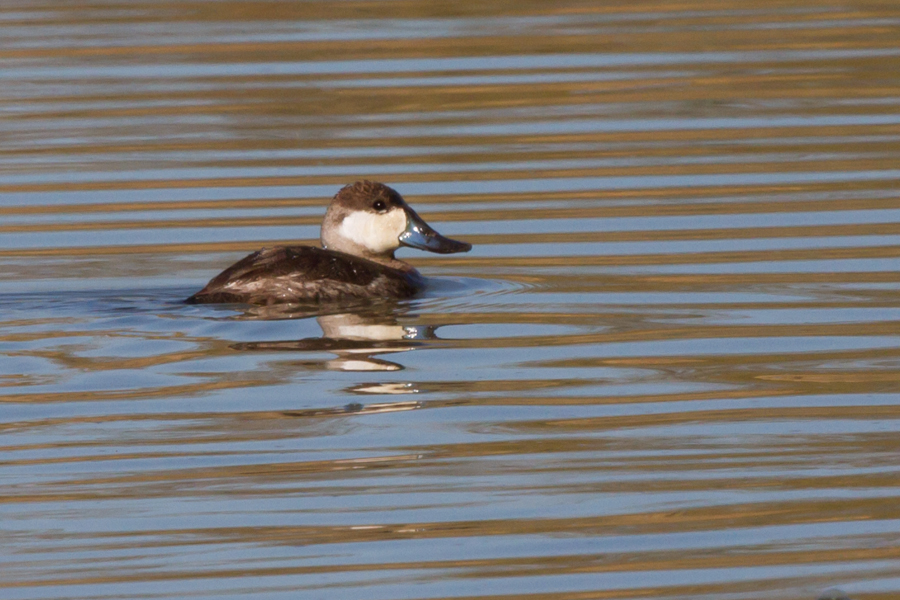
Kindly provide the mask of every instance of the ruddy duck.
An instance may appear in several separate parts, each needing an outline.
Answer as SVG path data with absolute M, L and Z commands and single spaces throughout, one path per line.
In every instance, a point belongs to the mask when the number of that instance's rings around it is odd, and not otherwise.
M 403 298 L 411 296 L 422 289 L 425 281 L 412 266 L 394 257 L 394 252 L 402 245 L 443 254 L 469 251 L 472 245 L 442 236 L 425 223 L 395 190 L 381 183 L 362 181 L 344 187 L 334 197 L 327 210 L 321 229 L 322 248 L 307 246 L 288 246 L 264 248 L 245 257 L 212 279 L 204 288 L 187 299 L 187 303 L 240 303 L 263 304 L 325 302 L 353 298 Z

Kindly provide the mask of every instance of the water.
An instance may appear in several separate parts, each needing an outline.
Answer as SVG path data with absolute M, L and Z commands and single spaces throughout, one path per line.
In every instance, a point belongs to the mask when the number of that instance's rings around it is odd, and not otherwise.
M 508 3 L 352 2 L 254 3 L 198 2 L 57 3 L 34 0 L 0 6 L 0 597 L 5 599 L 190 598 L 808 599 L 886 600 L 900 596 L 900 435 L 900 262 L 900 10 L 895 3 Z M 427 293 L 409 301 L 301 313 L 180 303 L 229 263 L 266 244 L 314 242 L 327 200 L 344 184 L 365 177 L 390 183 L 440 232 L 476 245 L 470 254 L 447 256 L 402 251 L 432 282 Z

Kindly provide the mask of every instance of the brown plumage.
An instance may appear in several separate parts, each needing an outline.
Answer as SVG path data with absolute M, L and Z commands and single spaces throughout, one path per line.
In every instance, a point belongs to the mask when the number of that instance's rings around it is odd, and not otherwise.
M 417 272 L 386 268 L 372 261 L 333 251 L 307 246 L 264 248 L 247 256 L 212 279 L 204 288 L 187 299 L 187 303 L 238 303 L 265 304 L 302 301 L 317 302 L 339 300 L 343 298 L 382 296 L 400 298 L 412 296 L 421 289 L 423 281 Z

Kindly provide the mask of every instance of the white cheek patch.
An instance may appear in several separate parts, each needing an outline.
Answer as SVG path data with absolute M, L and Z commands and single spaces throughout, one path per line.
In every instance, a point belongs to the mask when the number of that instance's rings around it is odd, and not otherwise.
M 407 219 L 405 211 L 398 207 L 384 214 L 375 214 L 367 212 L 354 212 L 343 219 L 339 228 L 339 234 L 375 254 L 381 254 L 395 250 L 400 247 L 399 237 L 407 227 Z

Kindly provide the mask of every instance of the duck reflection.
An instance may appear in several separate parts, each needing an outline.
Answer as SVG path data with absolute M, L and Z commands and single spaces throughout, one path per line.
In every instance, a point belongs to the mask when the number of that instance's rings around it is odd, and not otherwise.
M 309 367 L 343 371 L 398 371 L 404 369 L 403 365 L 375 356 L 392 353 L 408 352 L 423 345 L 429 340 L 436 339 L 434 326 L 401 325 L 397 318 L 399 310 L 397 306 L 370 307 L 363 310 L 330 314 L 320 314 L 315 317 L 323 333 L 321 337 L 304 338 L 298 340 L 247 342 L 230 345 L 234 349 L 245 351 L 326 352 L 336 355 L 332 360 L 313 363 Z M 418 392 L 410 383 L 382 383 L 365 385 L 355 390 L 364 393 L 387 394 L 405 394 Z M 244 317 L 254 319 L 273 318 L 268 312 L 271 307 L 252 307 Z M 283 306 L 274 318 L 286 318 Z M 294 312 L 293 317 L 310 315 Z M 267 312 L 264 317 L 260 311 Z

